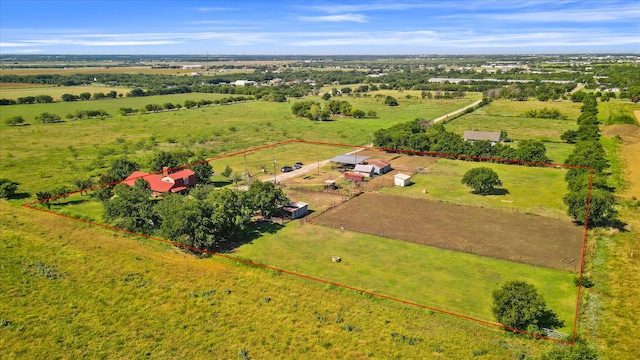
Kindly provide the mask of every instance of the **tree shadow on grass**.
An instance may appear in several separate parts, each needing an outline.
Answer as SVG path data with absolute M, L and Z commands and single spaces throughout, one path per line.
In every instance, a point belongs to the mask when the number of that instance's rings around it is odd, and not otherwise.
M 510 194 L 509 190 L 508 189 L 500 188 L 495 188 L 491 190 L 485 193 L 485 192 L 472 191 L 473 194 L 484 196 L 491 195 L 501 196 L 505 195 Z
M 252 243 L 252 241 L 257 239 L 266 234 L 274 234 L 285 226 L 283 225 L 269 221 L 256 221 L 249 225 L 245 236 L 241 239 L 220 243 L 215 249 L 216 252 L 226 253 L 230 253 L 239 247 L 243 245 Z
M 20 200 L 25 199 L 30 197 L 30 194 L 26 192 L 18 192 L 20 193 L 15 193 L 11 195 L 8 199 L 11 200 Z
M 538 319 L 538 326 L 542 328 L 548 328 L 550 329 L 561 328 L 565 325 L 564 321 L 560 320 L 557 315 L 552 310 L 548 309 L 544 309 L 542 313 Z

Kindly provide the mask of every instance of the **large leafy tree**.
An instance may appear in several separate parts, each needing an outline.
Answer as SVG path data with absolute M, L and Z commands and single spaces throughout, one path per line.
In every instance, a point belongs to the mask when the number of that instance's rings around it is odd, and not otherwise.
M 214 234 L 211 229 L 211 207 L 204 202 L 193 198 L 180 195 L 168 195 L 154 208 L 161 219 L 160 234 L 166 239 L 199 249 L 210 249 L 214 244 Z
M 119 181 L 123 180 L 129 176 L 133 172 L 139 169 L 139 165 L 135 162 L 124 157 L 114 160 L 110 168 L 108 174 L 112 176 L 115 180 L 115 181 Z
M 254 181 L 250 186 L 247 193 L 249 200 L 252 204 L 252 208 L 256 211 L 259 211 L 262 216 L 266 218 L 273 216 L 275 212 L 283 206 L 290 202 L 282 190 L 283 189 L 278 188 L 271 182 Z
M 513 329 L 530 331 L 536 329 L 541 326 L 550 327 L 560 326 L 562 323 L 557 320 L 557 316 L 551 311 L 547 309 L 543 296 L 538 293 L 533 285 L 520 281 L 513 280 L 506 283 L 499 289 L 495 290 L 492 295 L 493 299 L 493 304 L 491 310 L 494 316 L 499 323 L 505 326 Z
M 549 160 L 546 155 L 546 148 L 541 141 L 531 140 L 524 140 L 519 143 L 517 150 L 517 159 L 520 160 L 530 162 L 548 162 Z
M 146 233 L 150 233 L 159 221 L 153 209 L 154 200 L 151 197 L 151 191 L 148 187 L 148 183 L 143 179 L 138 179 L 134 187 L 122 183 L 115 186 L 113 189 L 114 196 L 104 202 L 104 216 L 106 220 L 114 222 L 116 226 L 131 231 Z
M 615 209 L 615 198 L 613 194 L 605 189 L 595 187 L 592 189 L 589 210 L 589 226 L 594 227 L 606 225 L 615 219 L 617 213 Z M 566 194 L 563 199 L 568 208 L 567 213 L 572 217 L 574 221 L 580 224 L 584 224 L 586 220 L 586 215 L 588 199 L 588 188 L 585 187 L 578 191 L 572 191 Z
M 501 186 L 502 183 L 498 176 L 496 172 L 490 168 L 486 167 L 478 167 L 470 170 L 466 172 L 460 182 L 474 189 L 474 191 L 478 193 L 483 195 L 490 194 L 497 186 Z

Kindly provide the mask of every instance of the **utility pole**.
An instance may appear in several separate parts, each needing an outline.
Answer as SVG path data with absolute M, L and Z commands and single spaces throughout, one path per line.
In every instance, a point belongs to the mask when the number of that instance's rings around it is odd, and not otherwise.
M 248 178 L 247 163 L 246 153 L 242 154 L 244 155 L 244 176 Z
M 274 185 L 278 184 L 277 183 L 277 179 L 276 166 L 276 157 L 274 157 L 273 167 L 274 169 Z

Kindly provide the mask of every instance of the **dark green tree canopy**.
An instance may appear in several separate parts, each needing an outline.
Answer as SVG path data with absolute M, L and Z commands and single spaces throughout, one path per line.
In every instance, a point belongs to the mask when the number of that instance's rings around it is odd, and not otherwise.
M 563 325 L 554 313 L 546 307 L 546 303 L 543 297 L 538 293 L 533 285 L 520 281 L 513 281 L 506 282 L 500 289 L 493 291 L 493 304 L 491 310 L 497 321 L 504 326 L 514 329 L 526 331 L 530 331 L 539 327 L 559 327 Z
M 474 189 L 474 191 L 478 193 L 483 195 L 490 194 L 497 186 L 501 186 L 502 183 L 498 176 L 496 172 L 490 168 L 486 167 L 478 167 L 470 170 L 466 172 L 460 182 Z

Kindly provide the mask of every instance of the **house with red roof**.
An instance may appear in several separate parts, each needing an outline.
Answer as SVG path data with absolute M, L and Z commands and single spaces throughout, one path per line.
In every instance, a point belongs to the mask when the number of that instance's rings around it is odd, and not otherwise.
M 165 166 L 162 174 L 153 174 L 137 171 L 134 172 L 122 182 L 133 187 L 135 184 L 136 180 L 142 178 L 148 182 L 154 196 L 158 196 L 165 193 L 178 193 L 196 185 L 197 182 L 195 173 L 189 169 L 184 169 L 170 174 Z

